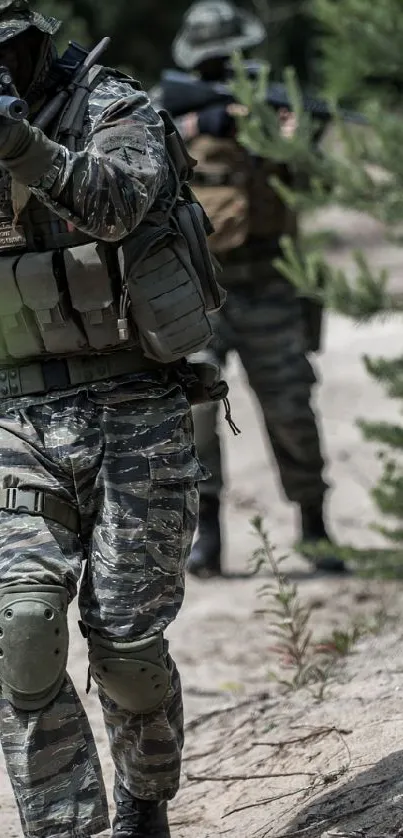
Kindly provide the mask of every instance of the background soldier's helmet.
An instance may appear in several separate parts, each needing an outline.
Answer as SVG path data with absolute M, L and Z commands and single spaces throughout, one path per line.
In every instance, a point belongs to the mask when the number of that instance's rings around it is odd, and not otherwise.
M 263 42 L 266 36 L 266 31 L 261 21 L 254 15 L 237 7 L 227 0 L 200 0 L 193 4 L 185 15 L 182 26 L 173 44 L 172 52 L 175 63 L 180 67 L 187 70 L 194 69 L 204 61 L 211 58 L 230 56 L 234 50 L 251 48 Z
M 61 25 L 61 22 L 52 17 L 46 17 L 35 11 L 30 8 L 28 0 L 0 0 L 0 43 L 4 42 L 18 35 L 31 27 L 35 27 L 42 32 L 51 36 L 55 34 Z

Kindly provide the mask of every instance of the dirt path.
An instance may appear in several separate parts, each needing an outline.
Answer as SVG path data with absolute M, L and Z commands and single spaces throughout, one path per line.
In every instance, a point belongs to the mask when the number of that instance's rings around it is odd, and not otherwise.
M 403 751 L 399 750 L 403 729 L 401 638 L 403 630 L 399 621 L 390 634 L 362 642 L 329 688 L 325 702 L 317 704 L 310 693 L 304 691 L 286 699 L 278 697 L 278 688 L 267 678 L 274 661 L 270 635 L 264 619 L 257 614 L 259 580 L 239 578 L 256 543 L 249 526 L 251 515 L 260 511 L 280 552 L 285 548 L 290 554 L 286 568 L 297 578 L 303 600 L 312 604 L 318 636 L 326 635 L 335 626 L 347 627 L 357 612 L 371 614 L 382 608 L 400 613 L 402 594 L 396 584 L 369 583 L 352 578 L 337 581 L 312 575 L 305 562 L 291 553 L 296 527 L 293 509 L 284 501 L 263 439 L 253 399 L 234 358 L 229 370 L 233 416 L 244 432 L 236 439 L 224 429 L 228 468 L 228 491 L 225 504 L 226 564 L 230 578 L 204 583 L 189 579 L 186 603 L 180 618 L 170 631 L 171 649 L 182 671 L 188 730 L 182 789 L 172 810 L 173 838 L 211 838 L 227 834 L 237 838 L 280 838 L 283 834 L 317 838 L 343 835 L 353 838 L 396 838 L 403 835 Z M 366 376 L 360 358 L 363 353 L 394 355 L 401 349 L 401 320 L 396 319 L 359 327 L 334 316 L 327 323 L 326 349 L 318 364 L 323 381 L 317 393 L 329 461 L 328 476 L 333 488 L 329 498 L 329 518 L 336 538 L 359 545 L 377 544 L 380 538 L 368 529 L 375 515 L 367 492 L 380 468 L 374 448 L 363 441 L 353 423 L 356 416 L 397 417 L 397 405 L 386 400 L 380 388 Z M 110 791 L 112 772 L 95 692 L 85 697 L 86 649 L 71 612 L 70 671 L 81 693 L 95 731 Z M 21 835 L 4 764 L 0 758 L 0 835 L 11 838 Z M 396 254 L 390 254 L 396 284 L 399 280 Z M 334 260 L 344 259 L 343 250 L 334 251 Z

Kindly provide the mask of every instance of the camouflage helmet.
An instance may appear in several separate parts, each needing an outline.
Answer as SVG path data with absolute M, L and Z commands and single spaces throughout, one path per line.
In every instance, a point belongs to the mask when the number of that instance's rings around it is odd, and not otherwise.
M 52 17 L 46 17 L 30 8 L 28 0 L 0 0 L 0 44 L 18 35 L 31 27 L 35 27 L 42 32 L 51 36 L 55 34 L 61 25 L 61 22 Z
M 263 42 L 266 36 L 266 31 L 261 21 L 254 15 L 237 7 L 227 0 L 197 0 L 189 9 L 184 18 L 182 27 L 174 41 L 172 49 L 173 58 L 177 66 L 187 70 L 193 69 L 208 58 L 222 57 L 231 55 L 234 50 L 251 48 Z

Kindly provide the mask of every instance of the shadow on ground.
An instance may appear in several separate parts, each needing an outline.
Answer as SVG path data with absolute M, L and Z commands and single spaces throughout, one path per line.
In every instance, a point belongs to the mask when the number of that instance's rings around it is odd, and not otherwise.
M 335 838 L 403 838 L 403 751 L 400 750 L 379 761 L 368 770 L 357 775 L 351 780 L 323 794 L 305 807 L 291 822 L 279 838 L 300 838 L 321 838 L 325 835 L 335 834 Z M 328 832 L 337 827 L 337 833 Z M 262 831 L 261 838 L 268 833 Z

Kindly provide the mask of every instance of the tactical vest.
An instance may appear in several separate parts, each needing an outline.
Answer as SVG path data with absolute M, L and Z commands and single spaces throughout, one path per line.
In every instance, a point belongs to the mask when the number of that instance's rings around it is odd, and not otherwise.
M 173 362 L 206 346 L 212 335 L 208 314 L 221 306 L 225 294 L 216 283 L 214 270 L 205 241 L 207 219 L 185 183 L 193 164 L 182 145 L 168 116 L 164 115 L 168 160 L 174 191 L 169 212 L 160 211 L 157 204 L 132 235 L 116 245 L 95 241 L 65 222 L 32 195 L 14 228 L 10 179 L 5 175 L 0 185 L 0 364 L 3 368 L 26 362 L 129 350 L 124 357 L 145 356 L 158 364 Z M 85 142 L 85 120 L 90 92 L 107 76 L 119 74 L 101 67 L 93 67 L 61 114 L 51 136 L 74 152 L 83 149 Z
M 203 135 L 196 138 L 188 144 L 189 153 L 198 160 L 198 165 L 194 175 L 192 187 L 214 225 L 214 233 L 209 239 L 209 246 L 213 253 L 224 254 L 241 246 L 251 239 L 278 239 L 285 234 L 295 236 L 297 231 L 297 220 L 294 212 L 285 205 L 268 182 L 271 176 L 276 175 L 284 181 L 290 180 L 286 166 L 252 157 L 233 138 L 217 138 Z

